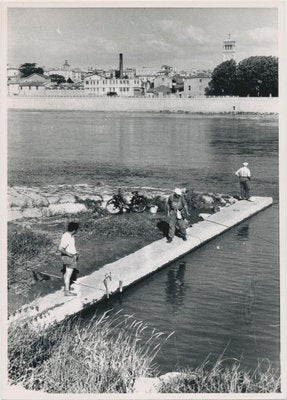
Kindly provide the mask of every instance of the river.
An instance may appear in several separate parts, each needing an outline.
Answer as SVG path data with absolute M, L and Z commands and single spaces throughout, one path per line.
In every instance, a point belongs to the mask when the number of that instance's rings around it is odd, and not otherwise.
M 252 195 L 273 196 L 275 205 L 222 235 L 125 292 L 121 299 L 112 300 L 107 306 L 134 316 L 160 331 L 173 334 L 156 358 L 161 372 L 171 371 L 180 366 L 199 366 L 207 356 L 215 360 L 222 354 L 229 359 L 240 359 L 243 366 L 255 367 L 260 360 L 268 358 L 276 368 L 280 361 L 279 291 L 278 140 L 278 120 L 276 116 L 234 115 L 208 115 L 104 112 L 28 111 L 13 110 L 8 113 L 8 177 L 11 184 L 28 185 L 92 183 L 105 182 L 126 185 L 139 185 L 159 187 L 192 186 L 196 190 L 233 194 L 238 193 L 238 182 L 233 173 L 247 160 L 252 173 Z

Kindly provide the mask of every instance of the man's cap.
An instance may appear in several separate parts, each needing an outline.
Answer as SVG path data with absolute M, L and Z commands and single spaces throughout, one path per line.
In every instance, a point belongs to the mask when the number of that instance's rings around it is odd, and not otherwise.
M 174 191 L 175 194 L 180 195 L 182 194 L 182 192 L 180 188 L 175 188 Z
M 243 162 L 243 166 L 248 166 L 248 162 Z

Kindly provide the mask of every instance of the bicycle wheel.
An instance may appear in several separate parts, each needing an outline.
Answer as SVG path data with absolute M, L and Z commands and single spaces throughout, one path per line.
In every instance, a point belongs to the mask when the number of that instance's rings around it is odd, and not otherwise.
M 144 197 L 139 197 L 132 206 L 132 211 L 137 213 L 141 213 L 145 211 L 147 207 L 146 200 L 145 201 Z
M 121 207 L 117 204 L 116 203 L 114 199 L 110 199 L 107 203 L 106 207 L 107 211 L 111 214 L 119 214 L 121 211 Z

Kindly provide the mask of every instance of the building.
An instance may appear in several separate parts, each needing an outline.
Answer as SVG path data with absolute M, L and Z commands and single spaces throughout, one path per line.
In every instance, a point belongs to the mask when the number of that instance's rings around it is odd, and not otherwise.
M 208 86 L 208 84 L 211 80 L 211 75 L 209 75 L 199 74 L 198 76 L 194 76 L 187 78 L 184 80 L 184 84 L 183 97 L 191 98 L 194 97 L 201 97 L 205 96 L 205 90 Z
M 67 60 L 65 60 L 65 62 L 62 67 L 53 68 L 49 68 L 46 73 L 50 76 L 53 75 L 60 75 L 64 77 L 67 82 L 68 78 L 74 82 L 78 82 L 82 80 L 82 73 L 81 69 L 77 68 L 71 68 Z
M 10 80 L 12 78 L 18 77 L 20 76 L 20 72 L 18 68 L 14 66 L 9 66 L 8 64 L 7 69 L 7 79 Z
M 171 87 L 172 89 L 172 79 L 169 77 L 164 75 L 162 76 L 158 76 L 154 78 L 153 83 L 154 88 L 156 88 L 160 86 L 165 86 L 170 89 Z
M 85 78 L 84 84 L 84 88 L 85 94 L 89 95 L 100 96 L 109 96 L 132 97 L 141 95 L 141 83 L 138 78 L 132 79 L 127 79 L 105 78 L 99 75 L 92 75 Z
M 229 36 L 228 40 L 223 41 L 222 62 L 234 59 L 235 61 L 235 46 L 236 42 L 235 41 L 230 39 L 230 33 Z
M 126 68 L 126 70 L 125 68 L 123 72 L 124 76 L 125 77 L 129 77 L 127 78 L 132 79 L 136 77 L 136 69 L 134 68 Z
M 8 81 L 8 95 L 12 95 L 33 96 L 43 94 L 45 93 L 47 86 L 51 82 L 49 78 L 45 76 L 34 73 L 30 76 L 19 79 L 15 78 Z
M 143 67 L 141 68 L 136 68 L 136 77 L 138 77 L 143 83 L 149 81 L 153 81 L 153 80 L 159 73 L 159 68 Z

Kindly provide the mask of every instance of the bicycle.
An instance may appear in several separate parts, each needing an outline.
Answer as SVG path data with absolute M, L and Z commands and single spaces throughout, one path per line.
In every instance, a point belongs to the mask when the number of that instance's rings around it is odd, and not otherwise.
M 133 191 L 132 194 L 133 195 L 130 202 L 128 204 L 127 202 L 124 198 L 120 189 L 119 189 L 118 193 L 113 195 L 113 196 L 107 203 L 106 207 L 107 211 L 111 214 L 120 214 L 124 212 L 125 211 L 130 212 L 130 211 L 138 213 L 140 213 L 144 212 L 147 208 L 147 200 L 144 196 L 140 195 L 139 195 L 138 191 Z

